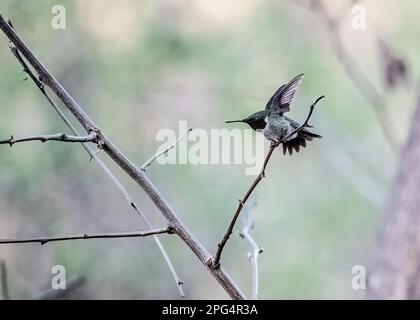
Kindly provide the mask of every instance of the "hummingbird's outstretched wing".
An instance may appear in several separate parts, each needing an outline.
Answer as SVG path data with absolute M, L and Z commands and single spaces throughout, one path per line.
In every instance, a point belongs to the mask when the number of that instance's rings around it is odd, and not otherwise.
M 290 111 L 290 105 L 293 99 L 295 93 L 299 84 L 302 80 L 305 74 L 301 74 L 296 76 L 292 79 L 286 84 L 281 86 L 273 95 L 268 102 L 266 106 L 266 111 L 269 113 L 275 111 L 283 113 Z

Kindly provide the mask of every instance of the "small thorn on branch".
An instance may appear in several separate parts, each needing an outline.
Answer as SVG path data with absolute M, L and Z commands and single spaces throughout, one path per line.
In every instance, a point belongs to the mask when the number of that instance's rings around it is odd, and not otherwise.
M 14 138 L 12 134 L 10 137 L 9 146 L 12 147 L 13 145 Z
M 176 234 L 176 229 L 172 226 L 168 226 L 167 229 L 168 230 L 167 233 L 170 234 Z

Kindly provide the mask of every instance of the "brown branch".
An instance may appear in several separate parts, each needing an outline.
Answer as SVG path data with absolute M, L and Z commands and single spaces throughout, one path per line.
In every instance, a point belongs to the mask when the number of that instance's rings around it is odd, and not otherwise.
M 269 151 L 266 156 L 263 166 L 260 172 L 246 193 L 242 200 L 239 200 L 239 205 L 230 223 L 228 228 L 223 236 L 221 240 L 218 244 L 218 248 L 215 255 L 213 262 L 213 267 L 216 269 L 220 267 L 220 260 L 222 252 L 233 231 L 234 226 L 246 202 L 258 184 L 265 176 L 265 170 L 267 166 L 269 160 L 275 148 L 280 144 L 286 141 L 292 137 L 304 128 L 307 127 L 312 114 L 315 107 L 318 102 L 326 96 L 323 95 L 318 98 L 315 101 L 310 107 L 310 110 L 304 123 L 300 126 L 285 136 L 279 144 L 275 145 L 271 145 Z
M 10 300 L 10 297 L 8 287 L 7 270 L 5 261 L 1 260 L 3 261 L 0 261 L 0 277 L 2 293 L 3 300 Z
M 245 195 L 242 200 L 239 200 L 239 205 L 230 223 L 228 228 L 218 245 L 218 248 L 213 261 L 213 267 L 217 270 L 220 266 L 220 260 L 223 250 L 233 231 L 234 226 L 241 212 L 244 205 L 260 181 L 265 177 L 265 170 L 269 160 L 273 152 L 277 145 L 271 145 L 269 151 L 266 156 L 263 166 L 260 172 Z
M 90 158 L 96 161 L 104 172 L 125 198 L 129 205 L 134 211 L 143 221 L 149 229 L 155 229 L 149 221 L 145 215 L 136 204 L 131 196 L 105 163 L 100 158 L 95 151 L 91 150 L 89 146 L 85 143 L 81 143 L 81 145 L 88 154 L 89 154 Z M 57 113 L 62 120 L 74 135 L 80 136 L 80 134 L 53 100 L 46 91 L 43 84 L 39 80 L 28 66 L 12 42 L 9 47 L 16 58 L 23 68 L 22 72 L 26 72 L 39 89 L 50 105 Z M 170 258 L 158 237 L 155 234 L 153 237 L 174 279 L 181 297 L 185 297 L 185 295 L 182 286 L 183 283 L 177 273 Z M 9 19 L 8 23 L 13 28 Z
M 150 230 L 154 228 L 142 211 L 138 207 L 128 192 L 104 162 L 98 157 L 97 152 L 94 152 L 85 142 L 80 144 L 89 155 L 91 159 L 95 160 L 103 171 L 122 194 L 130 206 L 134 211 L 143 221 Z M 55 111 L 74 135 L 81 136 L 65 115 L 45 90 L 44 86 L 38 79 L 21 56 L 12 42 L 9 47 L 16 58 L 23 68 L 23 72 L 27 73 L 39 89 L 48 102 Z M 166 251 L 158 237 L 155 234 L 153 237 L 174 279 L 180 294 L 183 298 L 185 295 L 182 286 L 183 283 L 177 273 Z M 13 27 L 9 19 L 8 24 Z
M 8 144 L 12 146 L 16 143 L 26 142 L 33 141 L 40 141 L 44 143 L 48 141 L 54 141 L 67 142 L 76 143 L 97 142 L 97 134 L 93 131 L 87 135 L 83 136 L 77 136 L 60 133 L 48 135 L 38 135 L 27 137 L 15 139 L 12 134 L 10 139 L 0 140 L 0 144 Z
M 23 55 L 28 62 L 36 71 L 40 80 L 45 85 L 50 87 L 52 91 L 56 94 L 87 132 L 93 129 L 97 132 L 100 132 L 100 138 L 103 149 L 146 193 L 160 211 L 167 221 L 173 228 L 175 232 L 193 252 L 197 257 L 207 268 L 211 274 L 225 290 L 232 299 L 244 299 L 245 297 L 234 282 L 230 278 L 223 269 L 219 268 L 215 269 L 212 265 L 212 258 L 210 254 L 195 237 L 182 221 L 157 188 L 140 168 L 138 168 L 116 147 L 96 125 L 73 98 L 67 92 L 62 86 L 42 64 L 15 32 L 13 28 L 0 16 L 0 27 L 19 52 Z
M 24 239 L 0 239 L 0 245 L 5 244 L 33 243 L 39 243 L 43 245 L 49 242 L 76 240 L 98 239 L 117 238 L 121 238 L 144 237 L 166 233 L 170 234 L 172 232 L 171 228 L 167 227 L 168 228 L 163 228 L 146 231 L 121 232 L 117 233 L 107 233 L 91 234 L 87 234 L 87 233 L 74 235 L 54 237 L 40 237 Z

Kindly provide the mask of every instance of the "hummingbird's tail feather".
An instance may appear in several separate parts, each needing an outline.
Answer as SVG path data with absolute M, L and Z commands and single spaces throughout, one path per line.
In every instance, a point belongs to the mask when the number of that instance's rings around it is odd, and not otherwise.
M 299 132 L 295 138 L 290 140 L 283 143 L 283 154 L 285 155 L 288 150 L 289 155 L 293 155 L 293 150 L 295 150 L 297 154 L 299 152 L 301 147 L 305 148 L 307 144 L 306 141 L 311 141 L 315 138 L 321 138 L 323 137 L 319 135 L 311 132 L 307 130 L 304 129 Z
M 322 136 L 318 134 L 312 132 L 305 129 L 304 129 L 300 131 L 297 136 L 300 137 L 301 137 L 308 141 L 312 141 L 314 137 L 315 138 L 322 138 Z
M 289 141 L 283 143 L 283 154 L 285 155 L 288 150 L 289 155 L 293 155 L 293 150 L 295 150 L 297 154 L 300 150 L 300 147 L 306 148 L 306 141 L 304 138 L 300 137 L 297 137 Z

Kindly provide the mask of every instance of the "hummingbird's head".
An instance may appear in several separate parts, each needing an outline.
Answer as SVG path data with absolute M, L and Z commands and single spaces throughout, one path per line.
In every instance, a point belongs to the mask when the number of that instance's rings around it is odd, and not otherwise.
M 227 121 L 225 122 L 228 123 L 241 122 L 246 123 L 253 129 L 255 130 L 264 129 L 266 125 L 266 121 L 265 120 L 266 116 L 266 112 L 267 111 L 263 110 L 250 115 L 246 118 L 241 120 Z

